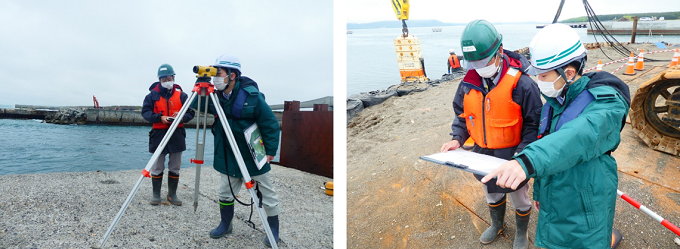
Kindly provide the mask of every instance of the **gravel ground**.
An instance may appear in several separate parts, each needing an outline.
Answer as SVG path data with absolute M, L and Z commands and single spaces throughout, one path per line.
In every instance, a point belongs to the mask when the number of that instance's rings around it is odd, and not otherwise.
M 0 248 L 88 248 L 98 244 L 140 176 L 140 170 L 127 171 L 34 174 L 0 176 L 0 218 Z M 184 202 L 182 206 L 172 206 L 165 199 L 159 206 L 151 206 L 148 202 L 152 196 L 151 181 L 145 178 L 133 200 L 106 243 L 105 248 L 265 248 L 263 241 L 266 236 L 257 211 L 253 211 L 252 219 L 255 229 L 247 224 L 251 208 L 236 204 L 233 234 L 215 240 L 208 236 L 209 231 L 219 224 L 218 200 L 219 174 L 211 167 L 202 167 L 199 203 L 197 210 L 193 213 L 193 197 L 195 182 L 195 167 L 182 169 L 178 196 Z M 280 216 L 280 248 L 333 248 L 333 225 L 333 198 L 324 193 L 323 183 L 332 179 L 272 164 L 272 181 L 278 193 L 282 212 Z M 238 196 L 243 200 L 250 200 L 250 194 L 243 187 Z M 164 179 L 161 196 L 167 196 L 167 180 Z
M 393 97 L 378 105 L 366 108 L 348 123 L 347 140 L 347 246 L 351 248 L 511 248 L 515 234 L 515 221 L 512 208 L 507 208 L 505 221 L 509 228 L 493 244 L 481 245 L 478 238 L 490 223 L 489 213 L 481 184 L 471 174 L 417 159 L 421 156 L 438 152 L 442 144 L 450 140 L 450 126 L 454 116 L 451 105 L 459 80 L 454 80 L 426 90 L 397 98 Z M 622 141 L 614 155 L 619 166 L 619 189 L 676 225 L 680 224 L 680 158 L 648 148 L 634 133 L 627 124 L 621 133 Z M 674 241 L 678 237 L 653 219 L 619 198 L 617 202 L 614 226 L 622 232 L 624 239 L 618 248 L 680 248 Z M 627 82 L 633 95 L 639 86 L 662 70 L 670 61 L 673 53 L 647 54 L 644 59 L 656 59 L 661 61 L 645 63 L 646 71 L 639 72 L 634 76 L 624 76 L 625 67 L 614 74 Z M 610 61 L 598 50 L 589 50 L 587 68 L 594 67 L 599 59 L 605 64 Z M 633 51 L 653 51 L 660 50 L 649 44 L 635 44 L 627 47 Z M 533 248 L 537 216 L 533 213 L 529 228 L 530 248 Z M 610 72 L 619 67 L 623 62 L 603 67 L 605 71 Z M 612 48 L 603 48 L 613 57 Z

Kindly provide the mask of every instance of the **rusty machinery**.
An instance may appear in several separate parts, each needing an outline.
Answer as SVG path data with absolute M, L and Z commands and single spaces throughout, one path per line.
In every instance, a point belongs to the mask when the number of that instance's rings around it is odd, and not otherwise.
M 656 150 L 680 156 L 680 66 L 673 66 L 641 85 L 635 94 L 631 103 L 630 118 L 633 131 L 648 145 Z

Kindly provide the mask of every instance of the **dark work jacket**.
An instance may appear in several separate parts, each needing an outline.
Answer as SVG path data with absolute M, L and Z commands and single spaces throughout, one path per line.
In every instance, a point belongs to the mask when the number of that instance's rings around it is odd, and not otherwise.
M 277 119 L 267 103 L 266 103 L 264 94 L 259 92 L 257 84 L 251 79 L 242 75 L 237 81 L 228 100 L 224 95 L 222 91 L 215 91 L 220 105 L 226 116 L 227 121 L 235 140 L 237 146 L 250 176 L 261 175 L 270 171 L 271 167 L 267 162 L 262 168 L 258 170 L 250 151 L 243 131 L 256 122 L 262 136 L 262 141 L 267 155 L 275 156 L 278 149 L 280 129 Z M 215 116 L 215 121 L 212 127 L 212 132 L 214 135 L 214 153 L 213 166 L 215 170 L 224 174 L 239 178 L 243 177 L 238 166 L 236 157 L 232 150 L 221 122 L 219 118 Z M 217 113 L 212 101 L 208 101 L 208 113 L 215 114 Z M 197 101 L 193 101 L 192 107 L 197 107 Z M 196 99 L 202 99 L 201 96 Z
M 543 248 L 609 248 L 616 207 L 618 179 L 617 162 L 610 152 L 616 149 L 621 141 L 620 133 L 628 113 L 630 100 L 629 88 L 621 79 L 607 72 L 587 73 L 565 88 L 565 100 L 563 105 L 553 98 L 546 98 L 546 104 L 553 108 L 553 112 L 543 112 L 544 121 L 551 120 L 548 134 L 526 146 L 522 152 L 514 156 L 522 167 L 528 178 L 534 177 L 533 198 L 540 203 L 535 236 L 535 246 Z M 578 115 L 557 128 L 560 119 L 572 117 L 568 114 L 569 106 L 580 105 L 577 97 L 584 92 L 591 95 L 592 99 Z
M 144 119 L 151 123 L 156 123 L 161 122 L 161 114 L 154 113 L 154 104 L 163 96 L 166 100 L 169 99 L 171 91 L 169 91 L 161 86 L 160 82 L 155 82 L 149 87 L 150 93 L 145 96 L 142 108 L 142 115 Z M 182 127 L 178 127 L 172 135 L 165 148 L 162 152 L 163 154 L 181 152 L 186 150 L 186 144 L 185 140 L 186 136 L 186 130 Z M 154 153 L 163 138 L 169 129 L 152 129 L 149 134 L 149 152 Z M 189 108 L 181 120 L 183 124 L 193 119 L 195 113 L 193 109 Z M 180 97 L 182 104 L 184 104 L 188 97 L 187 94 L 182 91 Z M 173 90 L 174 91 L 177 89 L 182 90 L 179 85 L 175 84 Z
M 538 129 L 542 104 L 540 97 L 540 92 L 536 83 L 527 75 L 523 72 L 515 88 L 512 92 L 512 97 L 513 101 L 521 106 L 522 110 L 523 123 L 522 130 L 522 140 L 518 146 L 502 149 L 488 149 L 482 148 L 475 144 L 471 151 L 482 154 L 489 155 L 508 160 L 511 159 L 514 154 L 522 151 L 524 147 L 537 139 Z M 452 125 L 452 133 L 453 139 L 458 140 L 461 145 L 470 137 L 466 125 L 466 119 L 458 116 L 463 113 L 463 103 L 465 95 L 473 88 L 480 91 L 486 96 L 487 92 L 482 85 L 482 78 L 477 74 L 476 70 L 468 70 L 466 75 L 462 81 L 461 81 L 453 100 L 453 108 L 456 116 Z M 525 57 L 507 50 L 504 50 L 503 62 L 501 72 L 499 72 L 502 76 L 506 74 L 508 67 L 512 67 L 524 72 L 529 65 L 529 63 Z M 486 183 L 489 193 L 503 193 L 514 192 L 509 188 L 502 188 L 496 185 L 496 180 L 493 179 Z M 474 175 L 479 181 L 484 176 Z M 518 188 L 524 186 L 528 180 L 521 184 Z

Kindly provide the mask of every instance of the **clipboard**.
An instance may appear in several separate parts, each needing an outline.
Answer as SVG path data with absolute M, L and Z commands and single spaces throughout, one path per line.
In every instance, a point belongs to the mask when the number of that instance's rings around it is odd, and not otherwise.
M 420 159 L 431 162 L 480 175 L 485 176 L 509 160 L 502 159 L 487 155 L 476 153 L 459 148 L 455 150 L 425 156 L 421 156 Z
M 250 126 L 244 130 L 244 135 L 249 148 L 251 155 L 259 171 L 267 162 L 266 151 L 264 147 L 262 137 L 259 129 L 256 123 L 254 123 Z

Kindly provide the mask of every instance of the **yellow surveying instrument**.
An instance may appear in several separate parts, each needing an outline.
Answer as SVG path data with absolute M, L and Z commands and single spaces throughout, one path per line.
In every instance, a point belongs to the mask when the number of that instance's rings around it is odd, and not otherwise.
M 402 20 L 402 35 L 401 35 L 394 39 L 394 42 L 399 68 L 402 83 L 411 82 L 423 82 L 428 80 L 425 72 L 424 63 L 424 59 L 421 52 L 420 40 L 416 37 L 409 34 L 408 28 L 405 21 L 409 18 L 409 0 L 391 0 L 393 9 L 398 20 Z
M 209 66 L 194 66 L 193 68 L 193 72 L 197 74 L 196 78 L 205 77 L 209 77 L 216 76 L 217 72 L 217 68 Z
M 212 102 L 221 124 L 236 160 L 244 182 L 252 198 L 252 203 L 261 203 L 256 190 L 257 182 L 251 178 L 224 112 L 216 95 L 214 85 L 210 83 L 211 76 L 215 76 L 217 72 L 217 68 L 208 66 L 194 66 L 193 72 L 197 74 L 197 79 L 191 94 L 187 100 L 187 104 L 183 105 L 177 116 L 182 118 L 196 97 L 200 96 L 197 101 L 196 148 L 196 157 L 190 161 L 196 164 L 196 174 L 194 200 L 194 213 L 198 205 L 198 198 L 200 179 L 200 172 L 203 162 L 208 110 L 208 96 Z M 100 243 L 99 248 L 102 248 L 135 195 L 142 182 L 145 177 L 150 178 L 150 171 L 152 167 L 156 162 L 180 122 L 172 122 L 168 131 L 162 139 L 160 144 L 147 164 L 140 177 L 106 232 Z M 277 243 L 269 225 L 265 212 L 261 204 L 256 206 L 265 231 L 272 248 L 278 249 Z M 202 130 L 203 136 L 203 140 L 199 140 L 199 134 Z M 200 111 L 203 106 L 204 110 Z

